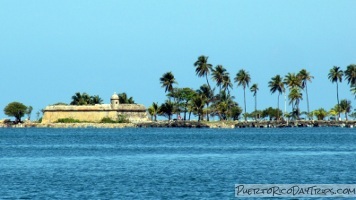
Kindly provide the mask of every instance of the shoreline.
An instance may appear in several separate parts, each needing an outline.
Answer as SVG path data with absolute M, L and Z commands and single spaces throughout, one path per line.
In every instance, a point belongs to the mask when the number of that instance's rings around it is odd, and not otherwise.
M 314 120 L 298 120 L 289 122 L 283 121 L 240 121 L 213 121 L 209 122 L 205 121 L 200 122 L 196 121 L 154 121 L 135 123 L 48 123 L 26 122 L 19 124 L 14 125 L 1 123 L 0 128 L 224 128 L 230 129 L 237 128 L 282 128 L 305 127 L 339 127 L 352 128 L 356 127 L 356 120 L 346 121 L 336 121 Z

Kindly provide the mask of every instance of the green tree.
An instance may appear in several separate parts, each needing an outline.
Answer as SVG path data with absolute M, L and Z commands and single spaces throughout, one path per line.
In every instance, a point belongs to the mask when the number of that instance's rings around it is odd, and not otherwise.
M 346 99 L 344 99 L 340 101 L 340 111 L 346 114 L 345 115 L 346 120 L 348 120 L 348 115 L 351 111 L 352 107 L 351 105 L 351 101 Z
M 135 102 L 133 98 L 134 97 L 128 97 L 128 95 L 124 92 L 119 94 L 118 93 L 119 99 L 119 103 L 122 104 L 135 104 Z
M 342 70 L 337 66 L 335 66 L 331 69 L 330 70 L 328 76 L 329 80 L 333 83 L 336 82 L 337 94 L 337 105 L 340 106 L 338 90 L 338 82 L 342 83 L 342 79 L 344 74 Z M 339 119 L 340 117 L 340 111 L 338 117 Z
M 11 102 L 13 103 L 9 103 L 4 109 L 4 111 L 5 115 L 13 117 L 15 117 L 15 121 L 17 122 L 21 122 L 21 119 L 24 115 L 26 113 L 27 107 L 23 104 L 19 102 Z
M 166 72 L 168 73 L 164 73 L 160 79 L 160 82 L 163 88 L 165 88 L 165 92 L 172 92 L 173 90 L 173 84 L 177 84 L 177 83 L 173 74 L 171 73 L 173 72 Z
M 284 80 L 284 84 L 291 90 L 293 88 L 297 88 L 295 87 L 302 88 L 302 82 L 300 78 L 294 73 L 289 73 L 285 76 Z
M 291 89 L 289 94 L 288 97 L 290 101 L 289 104 L 293 105 L 292 106 L 292 110 L 293 116 L 297 119 L 299 119 L 300 112 L 299 109 L 299 104 L 301 99 L 302 101 L 302 93 L 301 93 L 299 88 L 295 87 Z
M 198 94 L 194 96 L 192 100 L 192 104 L 193 112 L 197 114 L 198 116 L 198 121 L 200 121 L 203 115 L 203 109 L 205 102 L 205 97 L 204 99 L 203 95 Z
M 201 86 L 196 92 L 201 95 L 204 99 L 205 105 L 206 103 L 206 109 L 207 107 L 206 113 L 207 121 L 209 121 L 209 105 L 213 100 L 214 94 L 213 90 L 210 89 L 208 85 L 205 84 Z
M 226 72 L 223 76 L 222 89 L 225 93 L 227 90 L 229 94 L 230 92 L 230 90 L 228 90 L 233 88 L 233 84 L 232 83 L 228 72 Z
M 179 107 L 182 107 L 182 111 L 184 112 L 184 118 L 182 119 L 186 120 L 186 114 L 188 111 L 188 107 L 189 103 L 196 94 L 196 93 L 193 89 L 189 88 L 176 88 L 173 93 L 169 93 L 168 96 L 174 97 L 176 99 L 178 108 Z
M 154 121 L 157 121 L 157 115 L 159 111 L 159 108 L 158 103 L 153 102 L 152 104 L 148 109 L 148 111 L 151 117 L 151 119 L 152 121 L 154 117 Z
M 225 68 L 221 65 L 217 65 L 213 70 L 212 68 L 212 78 L 216 83 L 216 84 L 219 88 L 220 89 L 219 92 L 221 92 L 223 81 L 224 83 L 224 77 L 225 73 L 227 73 Z
M 171 118 L 173 114 L 173 110 L 174 106 L 172 102 L 170 101 L 166 101 L 165 103 L 161 104 L 161 106 L 159 108 L 158 114 L 162 116 L 164 116 L 168 118 L 168 120 L 171 120 Z
M 220 120 L 226 120 L 231 117 L 232 117 L 232 108 L 239 105 L 237 103 L 232 100 L 235 98 L 228 93 L 227 93 L 223 90 L 220 94 L 215 96 L 215 100 L 212 105 L 212 111 L 213 115 L 215 115 L 219 116 Z
M 268 83 L 270 88 L 270 91 L 273 95 L 273 93 L 278 92 L 278 95 L 277 108 L 279 111 L 279 96 L 285 91 L 284 84 L 280 75 L 276 75 L 276 76 L 271 78 L 273 79 Z M 277 119 L 279 119 L 279 115 L 278 114 Z M 279 112 L 276 113 L 279 114 Z
M 269 119 L 271 122 L 274 117 L 277 121 L 282 114 L 282 111 L 280 109 L 276 109 L 271 107 L 268 108 L 262 111 L 262 116 L 263 118 L 268 117 L 269 117 Z
M 103 102 L 103 100 L 98 96 L 100 95 L 93 95 L 95 96 L 91 96 L 90 99 L 90 104 L 94 105 L 97 104 L 102 104 Z
M 345 77 L 348 82 L 348 83 L 350 86 L 351 87 L 356 86 L 356 65 L 354 64 L 350 64 L 345 71 Z
M 297 76 L 298 76 L 301 81 L 301 86 L 304 91 L 305 89 L 306 94 L 307 106 L 308 117 L 310 112 L 309 107 L 308 91 L 307 89 L 307 82 L 312 82 L 312 80 L 314 77 L 310 75 L 310 74 L 306 69 L 302 69 L 298 74 Z
M 254 111 L 256 115 L 255 116 L 255 120 L 257 120 L 257 92 L 259 89 L 258 84 L 254 84 L 250 87 L 250 91 L 254 94 L 253 95 L 255 98 L 255 111 Z
M 208 76 L 210 72 L 211 70 L 212 72 L 212 65 L 208 63 L 208 57 L 207 57 L 203 55 L 199 56 L 197 61 L 194 64 L 194 65 L 196 68 L 196 74 L 200 77 L 204 76 L 206 77 L 207 85 L 211 88 L 208 80 Z
M 244 91 L 244 112 L 246 116 L 246 97 L 245 92 L 246 86 L 248 87 L 251 80 L 251 78 L 248 72 L 243 69 L 241 69 L 236 75 L 235 79 L 234 80 L 237 84 L 237 86 L 242 86 Z M 245 116 L 245 121 L 247 120 Z
M 328 113 L 325 109 L 321 108 L 318 109 L 313 111 L 314 116 L 317 117 L 318 120 L 324 120 L 324 119 L 328 114 Z

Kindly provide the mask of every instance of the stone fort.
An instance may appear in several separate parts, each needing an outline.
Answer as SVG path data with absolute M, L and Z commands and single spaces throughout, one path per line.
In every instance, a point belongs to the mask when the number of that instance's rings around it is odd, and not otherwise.
M 136 104 L 119 104 L 119 96 L 115 93 L 111 96 L 110 103 L 111 104 L 82 105 L 84 106 L 62 105 L 57 105 L 47 106 L 44 110 L 43 118 L 42 119 L 42 123 L 53 123 L 58 121 L 58 119 L 71 118 L 82 121 L 89 122 L 100 122 L 104 118 L 110 118 L 113 120 L 118 120 L 119 116 L 124 116 L 131 122 L 141 122 L 148 121 L 149 119 L 144 105 Z

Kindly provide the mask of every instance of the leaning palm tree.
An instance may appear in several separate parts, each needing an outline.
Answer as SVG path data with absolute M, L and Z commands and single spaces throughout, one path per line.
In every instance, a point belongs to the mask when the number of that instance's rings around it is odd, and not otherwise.
M 230 91 L 231 90 L 228 90 L 233 88 L 233 84 L 232 83 L 228 72 L 227 72 L 223 75 L 222 79 L 223 77 L 222 85 L 222 89 L 225 93 L 227 89 L 229 95 Z M 221 94 L 221 91 L 220 92 Z
M 246 100 L 245 89 L 247 85 L 248 87 L 251 80 L 251 78 L 248 72 L 243 69 L 241 69 L 236 75 L 235 79 L 233 80 L 236 82 L 238 86 L 242 86 L 244 91 L 244 109 L 245 117 L 245 121 L 247 120 L 246 117 L 247 116 L 246 113 Z
M 279 109 L 279 96 L 285 91 L 284 84 L 282 80 L 282 77 L 279 75 L 277 75 L 270 80 L 268 84 L 269 84 L 270 90 L 272 94 L 276 92 L 278 92 L 278 98 L 277 105 L 278 111 Z M 277 112 L 277 119 L 279 119 L 279 112 Z
M 259 90 L 258 85 L 259 84 L 254 84 L 250 87 L 250 91 L 254 94 L 253 95 L 255 98 L 255 113 L 257 113 L 257 91 Z M 256 118 L 257 120 L 257 115 Z
M 306 69 L 302 69 L 298 74 L 297 76 L 298 76 L 301 81 L 301 86 L 304 91 L 305 88 L 306 96 L 307 103 L 307 107 L 308 117 L 310 112 L 309 107 L 308 92 L 307 88 L 307 84 L 308 80 L 310 83 L 311 81 L 314 77 L 310 75 L 310 74 Z
M 171 73 L 173 72 L 166 72 L 168 73 L 164 73 L 160 79 L 161 86 L 165 88 L 165 92 L 172 92 L 173 90 L 173 84 L 177 84 L 177 83 L 173 74 Z
M 352 64 L 346 67 L 348 68 L 345 71 L 345 77 L 348 82 L 348 83 L 350 86 L 351 87 L 356 86 L 356 65 L 354 64 Z
M 221 92 L 223 81 L 224 74 L 226 73 L 226 69 L 221 65 L 217 65 L 213 70 L 212 68 L 212 78 L 216 83 L 216 85 L 220 88 L 220 92 Z
M 199 59 L 194 63 L 194 65 L 196 68 L 196 74 L 200 77 L 205 76 L 206 78 L 207 84 L 211 89 L 208 79 L 208 75 L 212 69 L 212 65 L 208 63 L 208 57 L 207 57 L 203 55 L 197 58 Z
M 338 82 L 342 83 L 343 71 L 339 68 L 341 67 L 335 66 L 331 69 L 330 70 L 328 76 L 329 80 L 333 83 L 336 82 L 337 94 L 337 104 L 339 108 L 340 105 L 339 101 L 338 88 Z M 338 117 L 340 118 L 340 113 L 339 111 Z

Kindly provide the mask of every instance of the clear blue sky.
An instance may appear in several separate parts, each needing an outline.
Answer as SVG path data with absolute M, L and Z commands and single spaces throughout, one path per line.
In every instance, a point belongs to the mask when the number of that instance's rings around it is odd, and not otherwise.
M 331 83 L 327 77 L 329 71 L 335 64 L 345 70 L 347 65 L 356 63 L 356 0 L 302 0 L 296 1 L 274 0 L 219 1 L 199 0 L 174 1 L 158 0 L 151 1 L 69 0 L 27 0 L 0 0 L 0 61 L 1 81 L 0 106 L 1 110 L 10 102 L 17 101 L 35 107 L 31 118 L 35 118 L 35 113 L 49 104 L 60 102 L 70 102 L 72 95 L 76 92 L 86 92 L 92 95 L 99 95 L 107 104 L 113 92 L 125 92 L 137 102 L 148 106 L 154 101 L 161 103 L 166 99 L 164 89 L 160 87 L 159 79 L 164 72 L 172 71 L 179 83 L 178 87 L 191 87 L 196 89 L 206 81 L 196 76 L 193 64 L 200 55 L 209 56 L 209 62 L 215 66 L 220 63 L 229 71 L 233 79 L 238 71 L 242 68 L 250 72 L 252 83 L 258 83 L 260 88 L 258 95 L 258 109 L 277 105 L 277 94 L 271 95 L 268 86 L 268 81 L 277 74 L 284 75 L 290 72 L 297 72 L 305 67 L 316 78 L 308 85 L 311 110 L 322 107 L 329 109 L 336 104 L 336 85 Z M 340 99 L 349 98 L 356 108 L 355 100 L 349 91 L 349 87 L 344 81 L 340 86 Z M 240 105 L 243 106 L 243 91 L 234 84 L 233 94 Z M 252 111 L 254 107 L 252 94 L 247 92 L 247 111 Z M 300 104 L 302 110 L 306 110 L 306 100 Z M 0 119 L 7 117 L 1 111 Z

